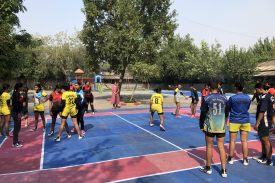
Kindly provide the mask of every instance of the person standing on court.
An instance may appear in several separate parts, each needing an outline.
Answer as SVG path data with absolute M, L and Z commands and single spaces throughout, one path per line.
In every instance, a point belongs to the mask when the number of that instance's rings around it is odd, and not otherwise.
M 218 85 L 218 93 L 222 95 L 225 95 L 224 91 L 222 87 L 223 83 L 221 82 L 219 82 Z
M 21 114 L 23 111 L 23 98 L 21 94 L 21 92 L 23 85 L 22 83 L 16 83 L 14 87 L 14 90 L 12 96 L 12 117 L 14 121 L 13 139 L 13 147 L 18 148 L 23 147 L 19 140 L 19 133 L 21 129 Z
M 150 103 L 150 113 L 151 111 L 150 120 L 150 126 L 152 127 L 154 126 L 153 121 L 153 116 L 155 112 L 157 112 L 159 116 L 160 122 L 160 131 L 165 131 L 165 129 L 163 125 L 164 124 L 163 109 L 163 97 L 161 93 L 161 88 L 157 88 L 155 91 L 157 92 L 151 96 Z
M 119 108 L 119 106 L 118 106 L 120 102 L 120 98 L 119 93 L 119 91 L 120 93 L 119 88 L 117 83 L 116 80 L 112 86 L 112 95 L 111 102 L 113 105 L 113 109 Z
M 88 112 L 88 111 L 89 103 L 92 111 L 92 114 L 95 114 L 94 103 L 93 105 L 94 99 L 94 97 L 92 91 L 92 87 L 91 87 L 89 82 L 88 81 L 85 83 L 85 87 L 84 85 L 83 90 L 85 94 L 86 103 L 87 103 L 85 107 L 86 112 Z
M 180 103 L 180 95 L 183 95 L 183 91 L 182 93 L 181 88 L 182 87 L 179 83 L 174 91 L 174 101 L 176 105 L 175 116 L 175 117 L 179 118 L 180 116 L 179 111 L 180 113 L 180 106 L 181 108 Z
M 270 127 L 269 125 L 272 121 L 272 119 L 274 111 L 273 109 L 274 97 L 264 89 L 264 86 L 260 83 L 256 83 L 255 88 L 257 93 L 262 95 L 259 104 L 259 111 L 257 111 L 258 115 L 254 128 L 258 133 L 258 135 L 260 139 L 262 147 L 262 153 L 261 157 L 257 158 L 258 163 L 265 164 L 269 166 L 273 166 L 272 155 L 272 145 L 270 141 L 269 134 Z
M 196 110 L 197 105 L 199 101 L 198 94 L 197 90 L 196 89 L 193 84 L 190 84 L 190 88 L 191 94 L 190 99 L 191 97 L 191 102 L 190 106 L 191 112 L 191 118 L 195 118 Z
M 35 122 L 35 126 L 32 131 L 36 131 L 38 127 L 38 119 L 40 114 L 40 116 L 42 120 L 43 126 L 43 130 L 44 132 L 46 128 L 45 117 L 44 113 L 45 109 L 44 103 L 48 100 L 47 93 L 43 91 L 42 86 L 40 84 L 36 84 L 34 88 L 35 92 L 34 97 L 34 110 Z
M 229 155 L 227 159 L 228 164 L 233 164 L 233 159 L 235 148 L 235 143 L 237 136 L 238 132 L 240 132 L 241 140 L 243 155 L 243 165 L 247 166 L 248 164 L 249 166 L 248 155 L 248 146 L 247 142 L 249 133 L 251 128 L 249 110 L 251 102 L 250 97 L 246 94 L 243 93 L 244 86 L 241 83 L 237 82 L 235 85 L 236 91 L 237 93 L 229 98 L 229 100 L 227 103 L 227 107 L 229 111 L 230 115 L 229 120 L 230 144 L 229 149 Z
M 205 101 L 203 104 L 201 112 L 200 122 L 203 122 L 202 126 L 204 127 L 202 129 L 205 134 L 206 148 L 206 165 L 200 168 L 200 172 L 201 171 L 208 174 L 212 174 L 211 164 L 213 155 L 212 153 L 214 137 L 216 136 L 217 143 L 219 151 L 221 164 L 221 177 L 227 177 L 226 164 L 226 156 L 224 146 L 225 133 L 226 119 L 228 115 L 226 108 L 227 101 L 226 97 L 218 93 L 218 84 L 215 82 L 211 82 L 210 86 L 212 93 L 205 97 Z

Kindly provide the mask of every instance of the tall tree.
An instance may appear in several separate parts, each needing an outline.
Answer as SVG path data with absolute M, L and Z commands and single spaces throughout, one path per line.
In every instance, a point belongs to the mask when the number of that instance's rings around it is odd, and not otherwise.
M 10 72 L 10 68 L 14 65 L 16 65 L 17 52 L 16 51 L 16 45 L 17 43 L 15 39 L 16 34 L 14 32 L 14 26 L 20 26 L 18 16 L 17 18 L 17 13 L 26 11 L 26 9 L 23 5 L 23 0 L 10 0 L 8 1 L 4 0 L 0 0 L 0 78 L 4 78 L 11 77 Z
M 158 51 L 162 42 L 168 40 L 173 34 L 176 27 L 174 17 L 176 12 L 169 13 L 170 4 L 170 0 L 88 0 L 84 0 L 84 12 L 86 16 L 85 24 L 82 33 L 82 42 L 86 45 L 91 61 L 94 65 L 98 65 L 102 62 L 108 62 L 113 70 L 120 75 L 119 87 L 121 88 L 122 83 L 127 67 L 131 64 L 142 61 L 146 63 L 154 63 Z

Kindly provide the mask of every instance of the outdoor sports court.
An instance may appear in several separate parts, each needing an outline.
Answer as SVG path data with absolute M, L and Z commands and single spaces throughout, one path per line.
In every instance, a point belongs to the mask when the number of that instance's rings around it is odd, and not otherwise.
M 67 139 L 65 131 L 60 142 L 55 142 L 53 137 L 43 136 L 41 125 L 37 132 L 29 132 L 30 128 L 22 128 L 21 137 L 25 145 L 22 149 L 11 148 L 11 139 L 0 139 L 1 146 L 0 151 L 0 182 L 52 182 L 62 183 L 75 182 L 130 182 L 156 183 L 167 182 L 192 182 L 196 183 L 213 182 L 236 182 L 240 183 L 247 182 L 256 182 L 275 183 L 275 168 L 259 164 L 255 160 L 250 160 L 250 166 L 243 166 L 241 161 L 237 161 L 242 158 L 240 144 L 237 144 L 237 149 L 236 162 L 232 165 L 227 165 L 228 178 L 222 178 L 220 175 L 220 163 L 218 154 L 215 149 L 213 161 L 214 165 L 212 175 L 208 175 L 200 172 L 198 168 L 204 164 L 205 150 L 204 134 L 200 131 L 197 118 L 189 118 L 190 108 L 181 108 L 181 114 L 182 118 L 175 118 L 171 113 L 175 108 L 165 108 L 165 122 L 166 132 L 161 132 L 158 126 L 159 122 L 157 114 L 154 117 L 154 127 L 149 127 L 149 114 L 148 109 L 124 109 L 108 111 L 100 111 L 94 116 L 85 115 L 86 137 L 79 141 L 75 133 L 71 139 Z M 250 157 L 259 155 L 260 149 L 260 145 L 256 132 L 251 132 L 249 136 L 249 143 Z M 229 138 L 227 132 L 226 143 L 226 151 L 228 151 Z M 51 120 L 47 118 L 47 128 L 49 128 Z M 275 147 L 275 135 L 272 141 L 273 147 Z M 252 125 L 255 121 L 253 115 L 251 118 Z M 56 131 L 59 127 L 60 121 L 57 122 Z M 70 127 L 72 127 L 71 121 L 69 120 Z

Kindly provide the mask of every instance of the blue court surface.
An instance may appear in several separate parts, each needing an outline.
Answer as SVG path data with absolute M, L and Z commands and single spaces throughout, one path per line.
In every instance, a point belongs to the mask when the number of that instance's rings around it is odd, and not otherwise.
M 72 139 L 67 139 L 67 135 L 64 130 L 61 142 L 55 142 L 53 137 L 45 136 L 43 159 L 43 169 L 48 169 L 82 165 L 94 163 L 110 161 L 129 157 L 150 156 L 156 154 L 163 154 L 178 151 L 187 151 L 191 154 L 190 158 L 184 161 L 191 161 L 193 150 L 199 149 L 203 150 L 205 147 L 204 135 L 199 128 L 198 119 L 191 118 L 185 115 L 180 118 L 176 118 L 169 112 L 165 112 L 165 123 L 166 131 L 163 132 L 158 129 L 159 121 L 157 115 L 154 116 L 154 127 L 149 127 L 149 113 L 139 109 L 134 110 L 119 110 L 110 112 L 106 111 L 95 115 L 85 117 L 85 124 L 86 134 L 84 139 L 78 141 L 77 134 L 73 134 Z M 251 159 L 249 166 L 243 166 L 241 161 L 237 161 L 232 165 L 227 165 L 228 173 L 228 178 L 222 178 L 220 175 L 220 167 L 219 162 L 214 162 L 212 175 L 208 175 L 200 172 L 197 166 L 168 171 L 162 171 L 150 174 L 146 174 L 143 176 L 131 177 L 119 180 L 123 182 L 146 182 L 150 183 L 154 182 L 158 183 L 175 182 L 208 182 L 212 183 L 217 182 L 235 182 L 239 183 L 250 182 L 256 182 L 275 183 L 275 168 L 262 165 Z M 249 141 L 253 145 L 259 141 L 256 132 L 249 133 Z M 255 155 L 259 155 L 258 146 L 256 147 L 248 147 L 254 151 Z M 199 159 L 205 159 L 205 156 L 200 154 L 196 154 Z M 229 144 L 229 133 L 227 133 L 225 143 Z M 50 129 L 51 120 L 47 120 L 47 129 Z M 69 118 L 68 122 L 71 130 L 73 124 Z M 56 134 L 60 124 L 60 119 L 56 125 Z M 251 124 L 255 123 L 254 117 L 251 117 Z M 167 162 L 167 167 L 170 164 L 181 162 Z M 238 136 L 238 142 L 241 142 Z

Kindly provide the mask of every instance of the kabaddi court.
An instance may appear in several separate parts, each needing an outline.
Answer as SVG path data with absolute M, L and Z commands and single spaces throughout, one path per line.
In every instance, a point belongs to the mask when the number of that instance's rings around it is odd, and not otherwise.
M 39 128 L 36 132 L 29 132 L 31 128 L 22 128 L 20 135 L 24 143 L 24 148 L 11 148 L 12 139 L 0 139 L 1 146 L 0 151 L 0 182 L 6 183 L 13 182 L 48 182 L 52 183 L 85 182 L 122 182 L 129 183 L 140 182 L 144 183 L 189 182 L 203 183 L 226 182 L 251 183 L 256 182 L 275 183 L 275 168 L 262 165 L 251 159 L 249 166 L 243 166 L 240 160 L 242 157 L 239 137 L 237 143 L 235 160 L 234 165 L 227 165 L 228 178 L 222 178 L 220 175 L 220 160 L 216 149 L 214 150 L 213 165 L 214 163 L 212 175 L 208 175 L 199 171 L 199 167 L 204 165 L 205 153 L 205 147 L 204 134 L 200 131 L 198 121 L 199 112 L 196 118 L 190 118 L 190 108 L 181 108 L 181 118 L 175 118 L 171 113 L 175 109 L 167 107 L 164 115 L 166 131 L 162 133 L 159 129 L 159 120 L 157 115 L 154 116 L 154 127 L 149 127 L 149 113 L 148 109 L 125 109 L 98 111 L 96 115 L 86 114 L 85 119 L 86 135 L 84 139 L 78 141 L 77 134 L 73 134 L 72 139 L 68 139 L 64 131 L 60 142 L 55 142 L 53 137 L 48 137 L 42 130 L 42 125 L 40 121 Z M 249 145 L 250 157 L 257 156 L 260 154 L 260 144 L 256 133 L 252 131 L 249 135 Z M 229 135 L 227 131 L 225 146 L 228 153 Z M 47 129 L 50 128 L 51 119 L 47 117 Z M 56 131 L 59 127 L 60 119 L 57 120 Z M 275 135 L 271 142 L 275 148 Z M 255 119 L 252 115 L 251 121 L 254 125 Z M 69 119 L 69 126 L 72 128 L 71 120 Z

